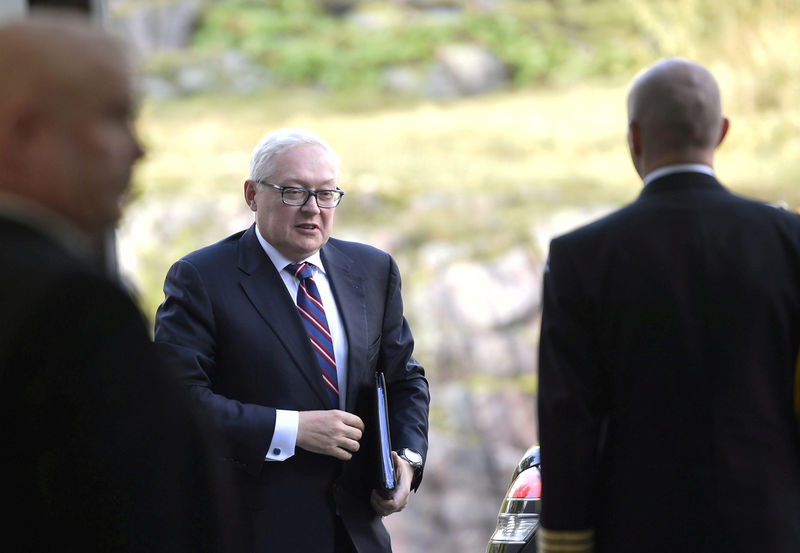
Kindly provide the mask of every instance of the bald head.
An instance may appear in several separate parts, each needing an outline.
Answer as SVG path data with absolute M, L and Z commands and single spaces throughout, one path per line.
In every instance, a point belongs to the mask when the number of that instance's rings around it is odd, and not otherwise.
M 48 92 L 55 91 L 71 96 L 83 94 L 86 88 L 86 78 L 90 76 L 92 70 L 100 65 L 117 64 L 123 53 L 121 46 L 116 40 L 92 25 L 88 18 L 76 12 L 58 12 L 50 10 L 36 13 L 26 20 L 19 20 L 0 26 L 0 70 L 5 77 L 0 84 L 0 102 L 7 100 L 13 95 L 22 93 L 37 96 L 44 99 Z
M 119 219 L 121 199 L 127 188 L 132 164 L 143 154 L 132 131 L 133 93 L 128 59 L 122 46 L 117 40 L 92 25 L 88 18 L 78 13 L 48 11 L 35 14 L 24 20 L 0 25 L 0 186 L 0 191 L 29 200 L 64 217 L 93 237 L 101 235 Z
M 632 157 L 641 175 L 659 166 L 674 163 L 703 163 L 711 165 L 714 151 L 721 141 L 727 129 L 727 122 L 722 116 L 720 94 L 716 81 L 709 71 L 694 62 L 679 58 L 668 58 L 658 62 L 641 73 L 633 82 L 628 97 L 628 114 Z

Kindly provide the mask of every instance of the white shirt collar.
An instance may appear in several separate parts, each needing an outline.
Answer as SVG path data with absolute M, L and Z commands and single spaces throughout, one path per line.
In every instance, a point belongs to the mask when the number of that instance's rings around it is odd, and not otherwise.
M 296 263 L 277 250 L 277 249 L 264 239 L 256 225 L 255 233 L 258 240 L 265 252 L 279 272 L 283 270 L 287 265 Z M 317 271 L 325 273 L 324 267 L 321 261 L 321 256 L 319 250 L 307 258 L 297 263 L 306 262 L 313 265 Z
M 663 166 L 656 169 L 647 174 L 643 179 L 643 183 L 645 186 L 651 182 L 666 175 L 682 172 L 692 172 L 703 173 L 714 177 L 714 172 L 712 167 L 704 164 L 694 163 L 685 163 L 683 164 L 675 164 Z

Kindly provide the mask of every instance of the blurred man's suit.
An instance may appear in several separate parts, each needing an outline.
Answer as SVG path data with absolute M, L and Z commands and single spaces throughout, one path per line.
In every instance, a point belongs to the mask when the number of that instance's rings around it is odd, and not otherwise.
M 793 553 L 800 551 L 800 441 L 792 407 L 794 367 L 800 341 L 800 217 L 794 213 L 738 197 L 723 187 L 713 176 L 693 171 L 663 176 L 646 185 L 637 201 L 601 220 L 553 240 L 546 274 L 541 344 L 540 415 L 542 452 L 550 486 L 582 501 L 548 505 L 548 529 L 595 528 L 596 552 Z M 547 456 L 576 459 L 575 463 L 547 463 Z
M 413 339 L 403 315 L 398 267 L 388 254 L 369 246 L 331 238 L 321 249 L 321 256 L 344 323 L 349 347 L 346 410 L 359 416 L 367 425 L 358 452 L 347 463 L 297 448 L 293 457 L 281 462 L 266 462 L 265 456 L 275 424 L 275 408 L 305 411 L 329 408 L 328 398 L 307 334 L 294 303 L 273 263 L 257 240 L 256 225 L 182 258 L 169 271 L 164 286 L 166 299 L 157 314 L 155 339 L 184 371 L 184 381 L 214 414 L 228 439 L 227 457 L 248 510 L 243 515 L 253 551 L 334 551 L 337 511 L 359 553 L 389 552 L 389 536 L 379 517 L 370 506 L 369 493 L 377 484 L 373 396 L 375 371 L 384 370 L 389 391 L 393 449 L 409 447 L 425 455 L 427 447 L 428 388 L 422 367 L 412 358 Z
M 230 520 L 217 518 L 232 504 L 218 470 L 209 465 L 209 446 L 183 392 L 172 375 L 157 363 L 143 318 L 128 294 L 64 244 L 68 229 L 40 223 L 15 210 L 12 216 L 0 209 L 0 358 L 1 430 L 4 515 L 0 524 L 5 539 L 23 551 L 171 552 L 231 551 Z

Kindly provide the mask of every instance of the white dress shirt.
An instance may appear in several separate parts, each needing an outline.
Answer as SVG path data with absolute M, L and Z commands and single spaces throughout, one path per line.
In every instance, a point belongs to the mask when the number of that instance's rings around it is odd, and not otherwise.
M 667 175 L 682 172 L 695 172 L 707 174 L 714 177 L 714 172 L 713 168 L 705 164 L 689 163 L 685 163 L 683 164 L 675 164 L 663 166 L 656 169 L 647 174 L 643 179 L 643 183 L 645 186 L 654 180 Z
M 300 262 L 306 262 L 312 265 L 313 277 L 321 297 L 332 338 L 337 371 L 337 377 L 339 392 L 339 408 L 344 410 L 346 397 L 348 344 L 337 305 L 319 253 L 318 252 Z M 266 460 L 273 461 L 283 461 L 294 455 L 299 421 L 299 411 L 276 409 L 276 422 L 272 440 L 267 451 Z M 293 263 L 263 238 L 257 228 L 256 235 L 262 247 L 279 273 L 291 297 L 296 302 L 299 280 L 284 267 Z

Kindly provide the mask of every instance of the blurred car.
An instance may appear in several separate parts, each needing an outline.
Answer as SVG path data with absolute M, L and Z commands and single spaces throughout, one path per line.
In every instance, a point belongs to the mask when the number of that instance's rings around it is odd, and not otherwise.
M 539 446 L 535 445 L 528 449 L 515 468 L 497 517 L 497 525 L 487 545 L 486 553 L 537 553 L 536 537 L 541 509 L 541 487 L 540 454 Z

